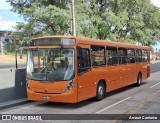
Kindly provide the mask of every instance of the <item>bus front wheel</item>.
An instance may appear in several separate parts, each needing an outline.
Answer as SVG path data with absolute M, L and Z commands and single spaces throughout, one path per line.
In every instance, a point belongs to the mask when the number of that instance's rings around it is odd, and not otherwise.
M 104 82 L 99 82 L 97 86 L 96 98 L 98 101 L 102 100 L 105 96 L 105 87 L 103 83 Z

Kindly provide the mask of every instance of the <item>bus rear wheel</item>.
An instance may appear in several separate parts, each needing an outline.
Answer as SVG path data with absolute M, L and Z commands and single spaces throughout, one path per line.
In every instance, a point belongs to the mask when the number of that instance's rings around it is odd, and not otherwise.
M 137 77 L 137 81 L 136 86 L 140 86 L 142 81 L 142 75 L 139 73 Z
M 102 100 L 105 96 L 106 91 L 105 93 L 105 87 L 103 83 L 104 82 L 99 82 L 97 86 L 96 99 L 98 101 Z

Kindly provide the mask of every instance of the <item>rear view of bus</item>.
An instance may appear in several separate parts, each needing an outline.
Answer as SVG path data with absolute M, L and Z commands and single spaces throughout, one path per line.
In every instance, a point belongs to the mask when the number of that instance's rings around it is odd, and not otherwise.
M 29 43 L 28 49 L 27 64 L 26 74 L 27 80 L 27 91 L 28 99 L 31 100 L 45 101 L 62 102 L 77 102 L 77 96 L 76 89 L 74 85 L 75 69 L 75 39 L 71 37 L 70 38 L 56 37 L 39 37 L 41 38 L 36 38 L 31 40 Z

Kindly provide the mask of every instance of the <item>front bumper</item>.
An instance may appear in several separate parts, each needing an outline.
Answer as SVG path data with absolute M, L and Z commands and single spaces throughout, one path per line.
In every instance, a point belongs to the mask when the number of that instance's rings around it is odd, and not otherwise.
M 37 93 L 27 88 L 27 90 L 28 100 L 41 101 L 53 102 L 57 102 L 72 103 L 76 103 L 77 101 L 77 95 L 76 91 L 72 90 L 69 92 L 64 93 L 60 94 L 51 94 Z

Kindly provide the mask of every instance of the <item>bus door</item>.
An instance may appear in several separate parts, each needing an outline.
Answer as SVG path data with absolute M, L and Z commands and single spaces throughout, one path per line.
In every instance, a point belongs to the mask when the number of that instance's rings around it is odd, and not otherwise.
M 96 84 L 95 86 L 92 79 L 93 79 L 93 78 L 91 70 L 91 66 L 90 53 L 90 46 L 88 45 L 78 45 L 77 48 L 77 59 L 78 75 L 77 79 L 78 85 L 77 83 L 78 87 L 78 101 L 80 101 L 88 98 L 93 97 L 93 94 L 94 96 L 96 92 L 95 89 Z

